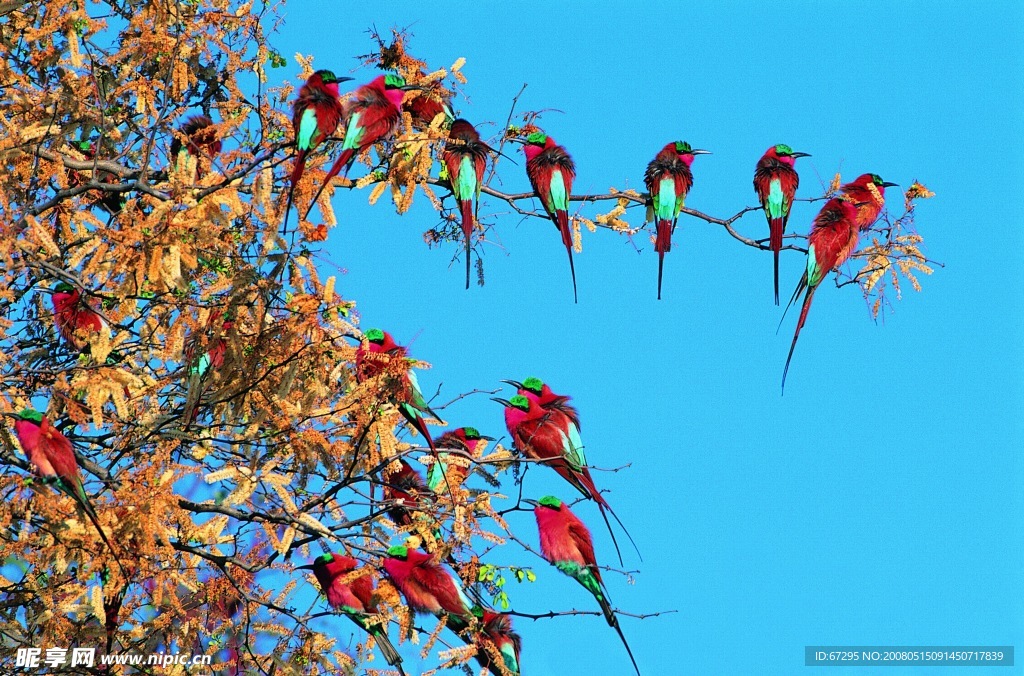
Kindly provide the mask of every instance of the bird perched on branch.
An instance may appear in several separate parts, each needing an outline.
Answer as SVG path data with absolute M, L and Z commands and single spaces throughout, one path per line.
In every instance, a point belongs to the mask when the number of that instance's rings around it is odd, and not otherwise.
M 516 448 L 529 458 L 537 460 L 553 469 L 583 495 L 596 502 L 611 536 L 621 563 L 621 554 L 606 513 L 610 513 L 624 530 L 632 545 L 636 546 L 628 532 L 607 501 L 596 487 L 590 472 L 578 427 L 569 416 L 555 409 L 546 409 L 536 400 L 517 394 L 509 400 L 494 398 L 505 407 L 506 426 L 515 443 Z
M 795 169 L 796 158 L 811 156 L 806 153 L 793 151 L 788 145 L 778 144 L 769 148 L 756 164 L 753 185 L 769 224 L 769 245 L 774 257 L 774 290 L 775 304 L 779 305 L 779 258 L 785 230 L 795 193 L 799 185 L 799 177 Z
M 401 118 L 401 109 L 405 91 L 421 88 L 416 86 L 407 85 L 405 79 L 396 74 L 385 74 L 356 89 L 352 100 L 345 106 L 344 117 L 347 121 L 341 152 L 329 171 L 307 210 L 305 217 L 327 185 L 344 168 L 346 176 L 355 159 L 363 150 L 392 135 Z
M 694 150 L 687 142 L 677 141 L 663 147 L 648 165 L 645 174 L 645 183 L 650 194 L 651 210 L 648 220 L 656 219 L 656 232 L 655 249 L 659 256 L 658 279 L 658 299 L 661 300 L 661 294 L 664 254 L 671 250 L 671 238 L 686 197 L 693 183 L 692 173 L 690 168 L 696 155 L 710 153 L 705 150 Z
M 407 363 L 412 361 L 406 356 L 407 352 L 406 348 L 397 344 L 389 333 L 378 329 L 370 329 L 365 334 L 365 340 L 360 344 L 356 354 L 356 380 L 360 383 L 383 372 L 396 359 Z M 406 367 L 397 382 L 388 384 L 392 390 L 392 400 L 406 420 L 423 436 L 431 450 L 436 452 L 436 448 L 424 418 L 425 414 L 441 422 L 441 418 L 431 410 L 420 390 L 414 371 Z
M 299 569 L 308 569 L 312 570 L 324 595 L 332 608 L 343 613 L 362 629 L 372 636 L 388 664 L 395 667 L 404 675 L 401 665 L 403 659 L 389 639 L 383 625 L 368 623 L 368 615 L 376 613 L 377 609 L 373 597 L 373 585 L 368 573 L 345 581 L 357 568 L 358 563 L 354 558 L 329 552 L 321 555 L 312 564 L 295 567 Z
M 289 195 L 285 215 L 286 220 L 293 202 L 295 187 L 301 179 L 304 172 L 307 156 L 336 131 L 343 115 L 343 108 L 339 98 L 338 83 L 353 79 L 346 77 L 339 78 L 331 70 L 317 70 L 300 88 L 297 99 L 293 105 L 293 129 L 295 140 L 296 156 L 290 177 Z
M 572 159 L 563 147 L 557 144 L 553 138 L 541 132 L 535 132 L 528 135 L 525 141 L 518 139 L 509 139 L 523 144 L 523 149 L 526 160 L 526 171 L 533 190 L 560 234 L 568 255 L 574 292 L 574 302 L 578 302 L 573 257 L 573 241 L 569 223 L 568 211 L 573 182 L 575 177 L 575 166 Z
M 595 597 L 609 626 L 615 629 L 623 643 L 638 675 L 639 669 L 612 608 L 597 564 L 590 532 L 580 519 L 562 502 L 554 496 L 547 496 L 538 501 L 525 500 L 528 504 L 532 504 L 539 531 L 542 556 L 563 573 L 576 580 Z
M 876 174 L 863 174 L 851 182 L 840 187 L 840 192 L 857 205 L 857 224 L 860 231 L 868 230 L 877 220 L 884 205 L 885 188 L 898 186 L 898 184 L 884 181 Z
M 480 140 L 479 134 L 471 123 L 461 118 L 453 121 L 449 133 L 449 140 L 442 152 L 442 156 L 454 196 L 459 203 L 465 245 L 466 267 L 466 289 L 470 287 L 470 255 L 477 208 L 488 154 L 492 149 Z
M 791 359 L 801 330 L 805 323 L 816 290 L 825 277 L 844 263 L 855 250 L 860 235 L 857 224 L 858 206 L 847 199 L 837 197 L 829 200 L 815 218 L 808 240 L 809 246 L 805 270 L 783 315 L 802 294 L 804 299 L 785 366 L 782 381 L 783 392 Z

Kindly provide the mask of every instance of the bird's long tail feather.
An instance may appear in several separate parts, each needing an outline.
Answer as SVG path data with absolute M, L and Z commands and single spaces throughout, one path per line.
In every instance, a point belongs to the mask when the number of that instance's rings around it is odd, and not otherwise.
M 472 200 L 461 200 L 462 222 L 462 226 L 465 243 L 466 269 L 466 289 L 470 289 L 471 251 L 473 230 L 474 228 L 474 213 Z
M 779 288 L 779 263 L 780 253 L 782 245 L 785 222 L 783 218 L 773 218 L 769 220 L 770 228 L 770 247 L 773 252 L 774 262 L 774 296 L 776 305 L 780 305 Z
M 566 472 L 559 471 L 557 464 L 554 468 L 586 497 L 596 502 L 603 519 L 608 529 L 619 560 L 620 565 L 624 565 L 620 549 L 606 513 L 610 513 L 626 535 L 641 561 L 642 557 L 637 546 L 626 528 L 605 498 L 598 490 L 589 474 L 574 471 L 566 463 L 563 468 Z
M 640 671 L 629 645 L 616 619 L 613 626 L 620 638 L 635 669 L 637 676 L 640 676 Z
M 574 302 L 578 304 L 578 298 L 573 257 L 573 248 L 572 235 L 569 227 L 567 210 L 558 210 L 556 213 L 556 224 L 561 235 L 563 244 L 565 247 L 568 255 L 570 266 L 574 295 Z
M 293 203 L 295 188 L 304 173 L 306 151 L 300 150 L 296 154 L 295 164 L 291 173 L 289 193 L 284 217 L 283 232 L 287 232 L 288 219 Z
M 388 664 L 398 669 L 399 673 L 405 676 L 405 673 L 401 667 L 402 659 L 395 647 L 390 641 L 386 633 L 381 629 L 376 629 L 371 632 L 377 645 Z
M 68 494 L 82 507 L 83 511 L 92 523 L 114 560 L 121 572 L 126 582 L 130 579 L 115 550 L 106 535 L 99 521 L 98 516 L 85 494 L 83 486 L 79 485 L 77 490 L 70 486 L 68 487 L 62 479 L 59 484 L 62 489 Z
M 790 364 L 800 332 L 806 321 L 807 316 L 817 285 L 808 287 L 806 293 L 789 352 L 787 358 L 782 379 L 782 392 L 784 393 L 786 378 Z
M 664 254 L 671 250 L 672 221 L 665 219 L 658 219 L 656 230 L 655 251 L 659 253 L 658 274 L 658 300 L 661 300 L 661 293 L 663 272 Z
M 343 150 L 341 154 L 332 166 L 303 216 L 303 220 L 307 219 L 309 212 L 317 202 L 323 191 L 331 181 L 341 170 L 344 165 L 347 176 L 348 165 L 355 152 L 354 149 Z

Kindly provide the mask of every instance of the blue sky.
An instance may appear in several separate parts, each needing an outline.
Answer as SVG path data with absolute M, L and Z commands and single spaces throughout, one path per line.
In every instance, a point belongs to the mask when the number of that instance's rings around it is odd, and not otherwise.
M 1022 358 L 1022 232 L 1015 188 L 1022 182 L 1024 120 L 1019 75 L 1024 67 L 1024 4 L 943 2 L 773 3 L 381 3 L 325 14 L 323 3 L 293 2 L 275 43 L 290 65 L 272 74 L 298 80 L 294 52 L 316 55 L 315 65 L 366 81 L 374 75 L 352 57 L 372 50 L 367 27 L 411 26 L 413 53 L 440 67 L 466 56 L 467 98 L 454 102 L 461 114 L 491 133 L 505 121 L 513 95 L 528 82 L 518 110 L 556 108 L 541 123 L 575 157 L 578 193 L 641 186 L 644 167 L 662 145 L 678 138 L 715 154 L 696 158 L 689 206 L 724 218 L 753 203 L 752 168 L 767 146 L 781 142 L 814 155 L 799 161 L 802 197 L 818 196 L 836 170 L 847 180 L 868 171 L 906 186 L 916 178 L 938 194 L 918 208 L 917 223 L 929 256 L 946 264 L 875 324 L 856 288 L 822 284 L 794 357 L 784 398 L 778 384 L 794 325 L 771 301 L 771 256 L 733 242 L 719 227 L 684 217 L 666 261 L 664 301 L 655 300 L 656 257 L 645 236 L 632 243 L 610 232 L 584 233 L 584 253 L 575 256 L 580 302 L 574 306 L 564 252 L 551 223 L 509 215 L 501 202 L 484 203 L 480 214 L 494 229 L 483 248 L 487 285 L 464 291 L 462 263 L 449 264 L 456 244 L 428 250 L 420 235 L 437 221 L 424 200 L 401 218 L 383 202 L 370 209 L 364 193 L 343 192 L 333 199 L 340 222 L 325 244 L 326 259 L 346 270 L 336 289 L 357 302 L 363 328 L 383 327 L 433 366 L 419 380 L 442 403 L 474 388 L 496 388 L 502 378 L 542 377 L 580 406 L 589 460 L 600 468 L 631 467 L 594 476 L 643 551 L 643 563 L 626 556 L 636 584 L 609 574 L 610 598 L 627 612 L 678 611 L 654 619 L 621 621 L 644 673 L 790 674 L 802 671 L 804 645 L 1024 645 Z M 598 617 L 538 621 L 520 620 L 523 674 L 626 674 L 630 665 L 614 634 Z M 515 609 L 532 613 L 594 606 L 582 589 L 537 558 L 510 557 L 535 568 L 539 581 L 511 589 Z M 473 424 L 485 434 L 505 434 L 500 407 L 481 395 L 462 400 L 444 411 L 452 425 Z M 572 490 L 552 472 L 533 470 L 527 476 L 526 494 L 571 497 Z M 575 509 L 592 527 L 600 561 L 613 565 L 615 553 L 592 504 Z M 781 289 L 787 299 L 803 268 L 803 255 L 787 251 L 782 260 Z M 500 166 L 501 190 L 528 190 L 523 164 Z M 795 205 L 789 230 L 806 233 L 818 206 Z M 752 212 L 737 224 L 744 235 L 766 237 L 764 217 Z M 537 543 L 532 514 L 513 520 L 527 542 Z

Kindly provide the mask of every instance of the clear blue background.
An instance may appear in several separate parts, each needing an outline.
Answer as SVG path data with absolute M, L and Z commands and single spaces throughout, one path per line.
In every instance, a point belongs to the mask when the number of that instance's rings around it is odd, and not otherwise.
M 480 216 L 494 227 L 484 248 L 487 286 L 463 290 L 463 263 L 450 264 L 456 244 L 428 250 L 420 235 L 438 221 L 424 198 L 402 218 L 385 201 L 369 209 L 364 191 L 334 197 L 340 221 L 325 245 L 328 260 L 346 270 L 336 289 L 357 302 L 363 328 L 384 327 L 435 368 L 419 374 L 424 390 L 444 402 L 475 388 L 495 388 L 501 378 L 542 377 L 579 405 L 590 461 L 601 468 L 631 467 L 595 477 L 639 544 L 644 562 L 626 554 L 636 584 L 609 573 L 610 596 L 625 612 L 679 611 L 647 620 L 621 620 L 644 674 L 789 674 L 802 672 L 805 644 L 1014 645 L 1024 649 L 1024 549 L 1022 545 L 1022 238 L 1021 217 L 1024 4 L 1016 2 L 526 3 L 290 3 L 275 42 L 290 64 L 272 75 L 298 81 L 294 52 L 316 55 L 315 65 L 366 81 L 375 75 L 352 57 L 373 51 L 367 28 L 412 27 L 411 51 L 438 68 L 464 55 L 469 85 L 454 107 L 489 134 L 501 127 L 519 86 L 529 82 L 518 110 L 556 108 L 541 123 L 578 163 L 577 193 L 641 186 L 644 167 L 662 145 L 678 138 L 715 154 L 696 158 L 689 206 L 724 218 L 755 202 L 751 182 L 755 162 L 769 145 L 782 142 L 814 156 L 799 161 L 802 197 L 817 196 L 837 170 L 848 180 L 868 171 L 906 186 L 916 178 L 938 194 L 918 208 L 917 224 L 930 256 L 946 264 L 875 324 L 856 288 L 822 285 L 796 353 L 784 399 L 778 387 L 796 316 L 789 316 L 776 336 L 781 310 L 771 303 L 771 255 L 741 246 L 717 226 L 684 217 L 666 261 L 664 301 L 655 301 L 656 258 L 645 233 L 632 243 L 608 231 L 584 234 L 584 252 L 576 257 L 581 302 L 573 306 L 565 254 L 551 223 L 511 215 L 500 201 L 485 202 Z M 628 674 L 631 666 L 615 635 L 598 617 L 515 622 L 523 637 L 523 674 Z M 595 606 L 582 589 L 530 554 L 512 558 L 536 568 L 538 583 L 511 587 L 514 609 L 532 613 Z M 447 421 L 497 436 L 505 433 L 500 407 L 479 394 L 445 409 Z M 534 470 L 527 475 L 526 494 L 575 496 L 553 472 Z M 592 503 L 575 509 L 592 527 L 600 561 L 614 565 L 614 550 Z M 522 159 L 501 165 L 499 190 L 528 190 Z M 782 292 L 787 298 L 801 272 L 802 254 L 783 255 Z M 818 206 L 795 206 L 789 229 L 806 233 Z M 753 212 L 739 222 L 741 233 L 766 238 L 765 218 Z M 537 544 L 532 514 L 512 518 L 522 538 Z M 857 674 L 935 673 L 926 669 L 857 670 Z M 338 635 L 347 644 L 352 625 L 338 619 Z M 409 673 L 429 665 L 408 654 Z

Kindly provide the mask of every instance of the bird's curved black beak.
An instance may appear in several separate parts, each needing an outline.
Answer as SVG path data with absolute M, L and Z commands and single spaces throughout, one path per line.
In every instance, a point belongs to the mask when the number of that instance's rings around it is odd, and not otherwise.
M 539 506 L 539 502 L 537 500 L 529 499 L 523 499 L 522 502 L 529 504 L 534 507 L 535 507 Z
M 336 82 L 341 82 L 350 81 L 355 80 L 353 79 L 355 78 L 346 76 L 340 77 L 336 77 Z
M 797 158 L 804 157 L 811 157 L 812 155 L 808 153 L 800 152 L 795 152 L 791 154 L 791 157 Z
M 523 385 L 521 382 L 513 380 L 501 380 L 500 382 L 512 385 L 518 389 L 524 389 Z
M 899 187 L 899 184 L 891 182 L 883 182 L 880 187 Z
M 480 435 L 480 437 L 478 437 L 482 440 L 493 441 L 497 440 L 493 437 L 484 435 Z
M 696 150 L 691 150 L 690 154 L 694 155 L 707 154 L 712 154 L 711 151 L 710 151 L 698 149 Z
M 510 401 L 502 398 L 493 398 L 492 396 L 491 400 L 501 404 L 506 407 L 512 407 L 512 405 Z
M 305 569 L 311 570 L 315 568 L 313 564 L 306 564 L 308 565 L 296 566 L 295 568 L 296 570 Z

